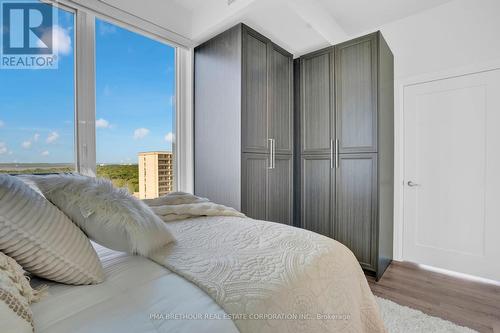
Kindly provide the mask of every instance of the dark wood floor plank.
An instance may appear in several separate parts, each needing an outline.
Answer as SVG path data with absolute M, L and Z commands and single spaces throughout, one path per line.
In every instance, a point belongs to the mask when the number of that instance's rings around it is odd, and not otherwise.
M 472 304 L 476 311 L 489 311 L 492 309 L 497 309 L 497 319 L 500 319 L 500 299 L 493 293 L 485 294 L 479 293 L 479 294 L 470 289 L 466 290 L 448 283 L 448 288 L 442 288 L 441 282 L 437 283 L 431 283 L 395 273 L 387 276 L 384 282 L 384 285 L 389 285 L 395 288 L 407 290 L 412 293 L 417 293 L 424 289 L 421 287 L 425 286 L 425 293 L 430 294 L 440 302 L 443 303 L 450 302 L 458 306 L 470 307 Z
M 373 293 L 378 296 L 421 311 L 429 315 L 439 317 L 462 326 L 466 326 L 481 332 L 500 333 L 500 284 L 485 283 L 428 270 L 412 263 L 395 261 L 389 267 L 382 278 L 378 281 L 368 275 L 367 278 Z

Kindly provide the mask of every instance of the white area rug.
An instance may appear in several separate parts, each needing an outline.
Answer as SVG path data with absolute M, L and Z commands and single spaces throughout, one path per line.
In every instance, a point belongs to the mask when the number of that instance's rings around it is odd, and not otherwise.
M 384 322 L 389 333 L 478 333 L 471 329 L 457 325 L 451 322 L 435 317 L 430 316 L 422 312 L 393 302 L 376 296 Z

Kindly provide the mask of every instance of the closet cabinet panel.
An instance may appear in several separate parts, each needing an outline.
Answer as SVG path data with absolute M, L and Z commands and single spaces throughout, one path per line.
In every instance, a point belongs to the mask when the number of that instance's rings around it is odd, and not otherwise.
M 268 205 L 267 209 L 268 213 L 267 220 L 292 225 L 293 223 L 293 156 L 289 155 L 276 155 L 275 160 L 275 167 L 268 170 Z
M 336 136 L 339 141 L 340 153 L 377 152 L 377 46 L 376 39 L 377 35 L 373 34 L 366 37 L 359 38 L 339 45 L 335 47 L 335 71 L 337 132 Z
M 331 48 L 308 56 L 301 58 L 301 113 L 300 117 L 301 131 L 301 151 L 304 154 L 319 153 L 327 153 L 330 151 L 331 140 L 334 136 L 333 129 L 333 79 L 333 49 Z
M 302 172 L 301 177 L 301 227 L 310 230 L 326 236 L 333 237 L 334 230 L 332 221 L 334 205 L 333 204 L 333 181 L 334 175 L 331 166 L 331 160 L 329 155 L 310 155 L 301 157 L 301 168 Z
M 379 31 L 344 43 L 303 56 L 294 64 L 299 65 L 295 86 L 300 85 L 300 94 L 295 97 L 300 107 L 295 110 L 297 142 L 301 144 L 297 152 L 295 184 L 301 184 L 296 197 L 301 202 L 296 207 L 296 216 L 300 216 L 301 226 L 331 237 L 343 243 L 353 251 L 363 268 L 379 279 L 391 262 L 393 245 L 394 133 L 393 54 Z
M 268 156 L 263 154 L 253 154 L 245 153 L 242 157 L 242 200 L 241 204 L 242 210 L 246 214 L 251 217 L 257 219 L 265 220 L 267 216 L 266 205 L 268 177 L 267 170 L 269 163 Z
M 262 37 L 255 34 L 250 31 L 244 30 L 243 37 L 243 75 L 242 90 L 244 93 L 242 96 L 242 122 L 246 125 L 242 127 L 242 152 L 259 152 L 264 153 L 268 151 L 267 136 L 268 138 L 267 128 L 268 88 L 267 90 L 268 70 L 268 41 Z
M 194 190 L 195 194 L 240 210 L 241 206 L 241 111 L 241 84 L 242 80 L 241 67 L 241 27 L 234 27 L 200 46 L 195 49 L 194 80 L 194 103 L 195 107 L 194 128 L 194 156 Z
M 194 120 L 196 129 L 194 138 L 195 170 L 195 194 L 203 195 L 213 201 L 240 210 L 250 218 L 293 224 L 293 159 L 294 147 L 293 128 L 294 124 L 293 103 L 293 56 L 264 36 L 244 24 L 239 24 L 196 47 L 194 51 L 195 69 L 195 109 Z
M 336 235 L 335 239 L 347 246 L 356 256 L 363 268 L 371 270 L 375 270 L 376 264 L 376 231 L 377 203 L 377 154 L 341 154 L 339 157 L 339 166 L 336 170 Z
M 292 79 L 293 75 L 292 70 L 293 69 L 292 58 L 281 49 L 274 45 L 270 47 L 270 53 L 269 60 L 270 64 L 269 75 L 269 93 L 268 126 L 269 130 L 268 137 L 275 140 L 275 145 L 276 153 L 281 154 L 292 154 L 293 140 L 293 83 Z

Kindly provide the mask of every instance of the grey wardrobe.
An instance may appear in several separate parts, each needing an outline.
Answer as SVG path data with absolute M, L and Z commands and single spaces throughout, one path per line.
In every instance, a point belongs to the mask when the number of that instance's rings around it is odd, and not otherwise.
M 194 54 L 195 58 L 195 194 L 209 198 L 215 202 L 233 207 L 245 213 L 250 217 L 289 224 L 293 223 L 293 56 L 260 34 L 243 24 L 240 24 L 195 48 Z
M 300 226 L 338 240 L 352 250 L 365 270 L 374 273 L 379 279 L 392 259 L 393 233 L 393 132 L 393 55 L 381 34 L 378 32 L 303 56 L 296 62 L 295 81 L 297 85 L 296 104 L 297 151 L 296 198 L 299 203 L 296 213 L 300 220 Z

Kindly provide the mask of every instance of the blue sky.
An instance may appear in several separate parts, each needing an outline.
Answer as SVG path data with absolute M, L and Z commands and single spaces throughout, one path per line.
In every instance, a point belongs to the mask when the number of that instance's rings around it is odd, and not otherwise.
M 96 20 L 96 101 L 97 163 L 137 163 L 137 153 L 141 151 L 158 150 L 171 150 L 173 128 L 175 77 L 175 48 L 103 21 Z M 0 163 L 72 163 L 74 159 L 74 33 L 73 14 L 58 9 L 56 38 L 59 51 L 58 70 L 0 70 Z

